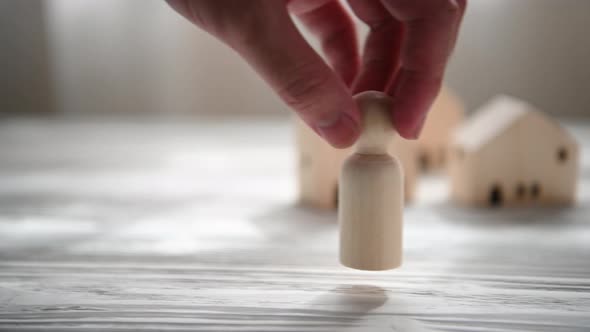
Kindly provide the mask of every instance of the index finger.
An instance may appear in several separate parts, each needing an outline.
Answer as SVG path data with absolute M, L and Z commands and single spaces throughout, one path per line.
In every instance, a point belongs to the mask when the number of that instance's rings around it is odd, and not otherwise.
M 440 90 L 446 64 L 454 46 L 460 24 L 466 4 L 466 0 L 381 0 L 386 9 L 397 19 L 403 23 L 406 29 L 400 57 L 400 69 L 395 79 L 386 91 L 393 97 L 393 117 L 394 123 L 399 133 L 406 138 L 418 138 L 429 108 Z

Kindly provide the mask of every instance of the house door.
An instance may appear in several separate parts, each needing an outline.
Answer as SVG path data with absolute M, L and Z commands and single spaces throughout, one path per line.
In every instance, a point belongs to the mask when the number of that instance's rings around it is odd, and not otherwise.
M 503 202 L 503 193 L 501 187 L 498 185 L 493 185 L 490 190 L 489 195 L 489 202 L 490 206 L 494 207 L 501 206 Z

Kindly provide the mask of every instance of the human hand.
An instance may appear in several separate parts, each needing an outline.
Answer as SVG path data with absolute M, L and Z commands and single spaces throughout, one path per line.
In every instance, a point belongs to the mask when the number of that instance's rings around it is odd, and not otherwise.
M 348 0 L 353 13 L 370 28 L 361 57 L 358 50 L 355 27 L 352 20 L 338 0 L 167 0 L 170 6 L 198 26 L 233 48 L 258 72 L 278 95 L 315 131 L 335 147 L 343 148 L 352 145 L 360 133 L 360 113 L 352 98 L 353 93 L 369 90 L 384 91 L 393 98 L 392 116 L 395 127 L 402 137 L 413 139 L 418 137 L 429 109 L 440 88 L 448 58 L 454 46 L 467 0 Z M 288 14 L 294 14 L 321 41 L 322 49 L 330 65 L 326 64 L 304 39 Z

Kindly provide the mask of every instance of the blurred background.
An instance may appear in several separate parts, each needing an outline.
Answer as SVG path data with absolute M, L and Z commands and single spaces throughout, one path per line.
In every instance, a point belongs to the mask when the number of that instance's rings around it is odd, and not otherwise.
M 0 66 L 0 113 L 26 113 L 57 114 L 146 113 L 167 116 L 194 114 L 220 115 L 287 114 L 286 108 L 246 64 L 229 49 L 205 33 L 195 28 L 173 11 L 161 0 L 1 0 L 0 5 Z M 590 40 L 587 35 L 590 25 L 590 0 L 475 0 L 470 2 L 455 53 L 447 73 L 447 84 L 463 98 L 470 111 L 497 93 L 508 93 L 528 100 L 545 111 L 556 115 L 571 116 L 588 115 L 590 102 Z M 359 23 L 359 33 L 364 36 L 366 29 Z

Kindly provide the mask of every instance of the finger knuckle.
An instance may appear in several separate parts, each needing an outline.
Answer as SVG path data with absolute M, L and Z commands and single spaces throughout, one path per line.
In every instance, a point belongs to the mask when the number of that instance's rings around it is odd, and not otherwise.
M 323 75 L 315 73 L 311 74 L 309 68 L 310 66 L 305 65 L 294 70 L 291 74 L 288 74 L 284 84 L 279 87 L 278 92 L 279 96 L 292 108 L 305 115 L 309 116 L 319 102 L 326 85 L 327 85 L 330 79 L 329 75 Z
M 458 12 L 460 8 L 458 3 L 457 0 L 443 0 L 441 4 L 441 10 L 445 10 L 451 12 Z
M 264 23 L 254 5 L 248 1 L 227 3 L 222 1 L 205 5 L 201 2 L 192 2 L 188 2 L 191 11 L 193 20 L 197 25 L 216 36 L 226 39 L 241 36 L 251 37 L 262 30 L 260 26 Z
M 458 15 L 461 11 L 461 0 L 423 0 L 419 1 L 411 0 L 396 0 L 396 6 L 407 22 L 408 21 L 431 18 L 439 16 L 449 16 Z

